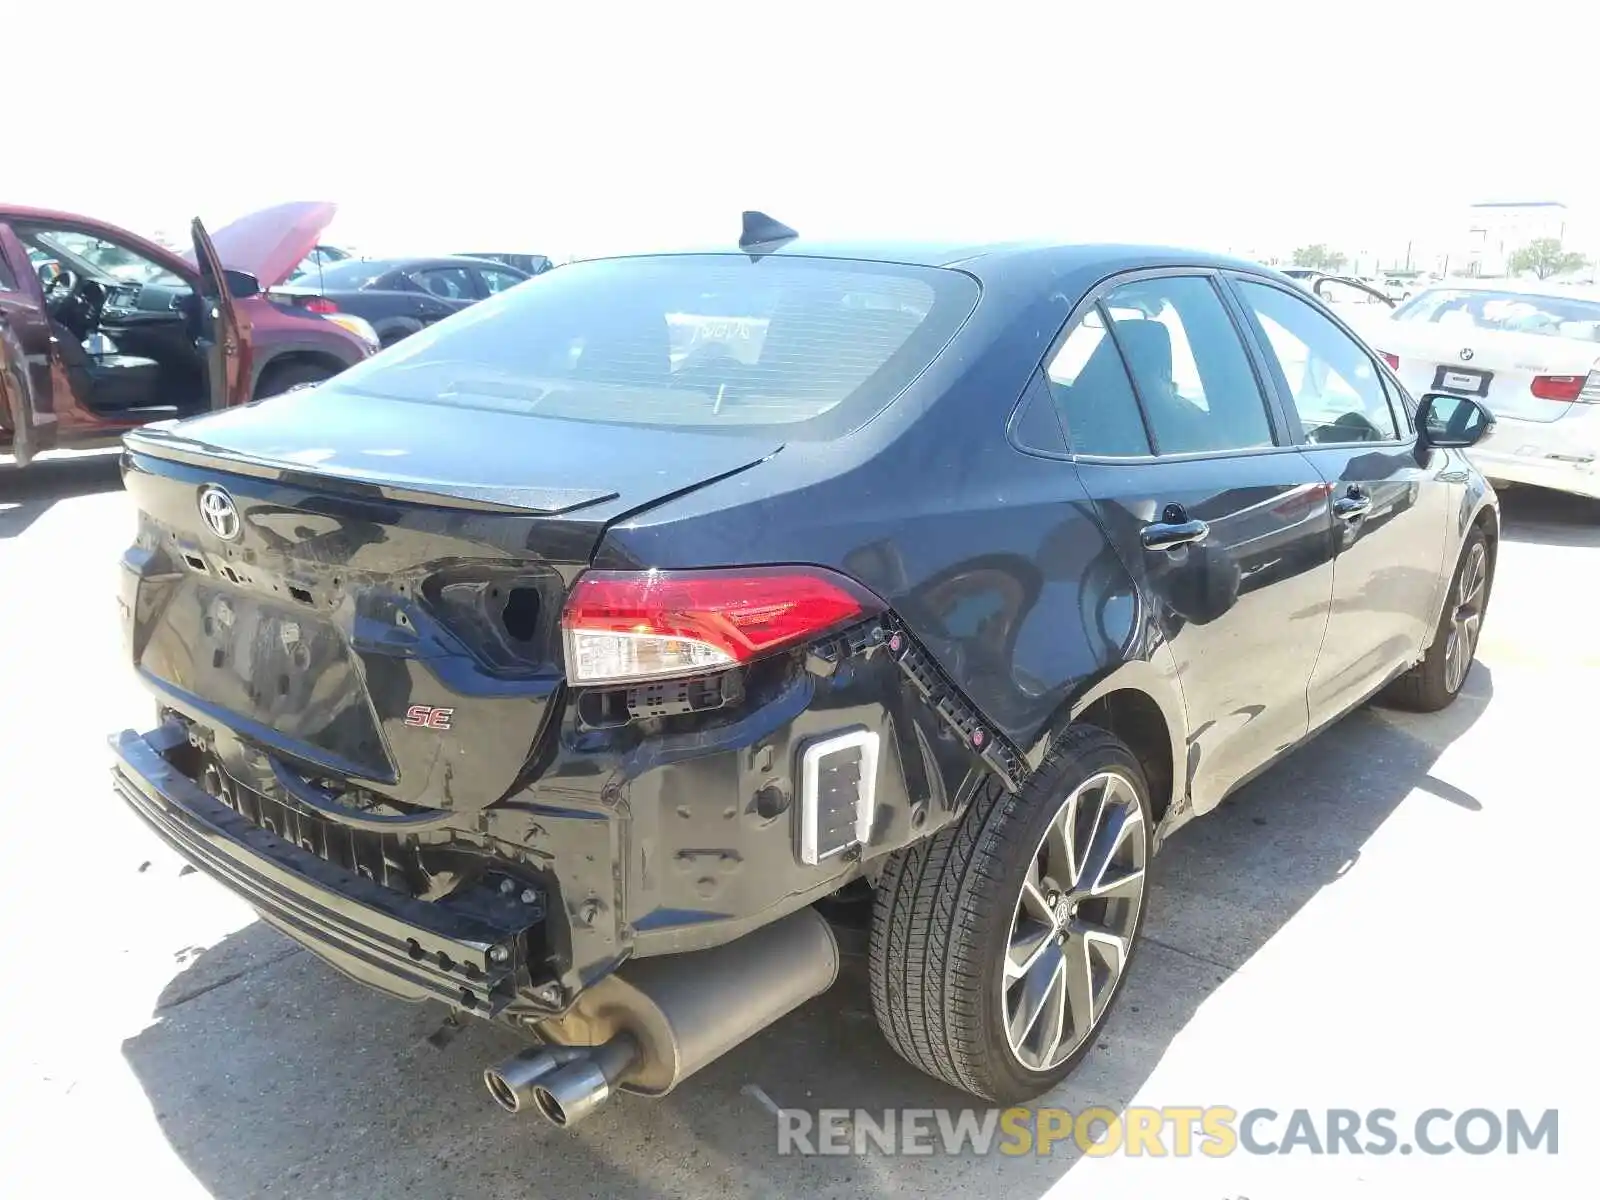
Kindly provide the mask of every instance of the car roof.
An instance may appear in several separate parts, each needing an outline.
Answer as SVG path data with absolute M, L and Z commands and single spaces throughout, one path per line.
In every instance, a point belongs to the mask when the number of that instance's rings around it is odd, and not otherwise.
M 1150 244 L 1030 241 L 977 241 L 824 240 L 799 237 L 771 248 L 755 249 L 755 256 L 836 259 L 962 269 L 983 282 L 1030 276 L 1041 278 L 1097 271 L 1107 275 L 1128 270 L 1164 267 L 1210 267 L 1270 276 L 1274 272 L 1260 263 L 1198 250 Z M 656 257 L 664 255 L 706 254 L 749 255 L 734 244 L 687 246 L 671 250 L 605 257 Z
M 519 269 L 497 260 L 465 255 L 437 255 L 386 259 L 387 269 L 418 270 L 455 267 L 467 265 L 498 270 L 506 270 L 520 274 Z
M 335 269 L 357 271 L 364 268 L 370 271 L 374 276 L 398 270 L 407 271 L 455 267 L 469 265 L 521 273 L 518 269 L 495 260 L 481 259 L 463 255 L 442 256 L 376 257 L 352 257 L 327 264 L 326 270 Z

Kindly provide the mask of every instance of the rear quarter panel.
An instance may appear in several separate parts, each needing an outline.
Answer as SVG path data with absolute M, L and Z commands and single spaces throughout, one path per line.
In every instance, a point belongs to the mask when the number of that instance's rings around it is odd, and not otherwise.
M 1154 699 L 1167 719 L 1175 765 L 1182 763 L 1183 712 L 1174 669 L 1154 615 L 1104 536 L 1072 462 L 1028 455 L 1009 444 L 1005 424 L 1046 347 L 1083 288 L 1073 285 L 985 327 L 983 308 L 935 365 L 882 415 L 833 443 L 792 442 L 764 464 L 619 522 L 609 530 L 595 563 L 599 567 L 695 567 L 769 563 L 813 563 L 844 571 L 883 597 L 969 700 L 1035 765 L 1042 760 L 1053 735 L 1087 704 L 1117 687 L 1134 687 Z

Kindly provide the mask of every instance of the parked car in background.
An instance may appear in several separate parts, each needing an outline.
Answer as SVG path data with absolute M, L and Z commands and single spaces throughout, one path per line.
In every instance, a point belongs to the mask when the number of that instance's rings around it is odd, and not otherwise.
M 333 204 L 290 203 L 248 215 L 208 236 L 198 219 L 194 222 L 192 259 L 94 218 L 49 210 L 0 205 L 0 448 L 22 466 L 43 449 L 105 443 L 142 424 L 229 406 L 330 377 L 377 349 L 376 333 L 359 317 L 316 310 L 270 293 L 300 261 L 332 216 Z
M 1354 308 L 1370 308 L 1375 306 L 1381 311 L 1388 311 L 1396 302 L 1387 291 L 1375 282 L 1350 276 L 1334 275 L 1323 275 L 1310 282 L 1310 290 L 1327 304 L 1342 310 Z
M 1381 287 L 1385 295 L 1392 301 L 1397 303 L 1410 299 L 1414 292 L 1424 286 L 1420 279 L 1413 277 L 1387 276 L 1382 281 Z
M 1500 524 L 1494 495 L 1462 453 L 1490 424 L 1479 400 L 1433 393 L 1414 403 L 1374 353 L 1323 306 L 1265 267 L 1201 254 L 1129 247 L 831 246 L 747 213 L 745 236 L 719 251 L 574 262 L 316 388 L 128 437 L 125 478 L 141 523 L 121 569 L 124 643 L 161 708 L 156 728 L 114 737 L 117 792 L 161 837 L 307 947 L 373 987 L 507 1024 L 542 1041 L 484 1072 L 495 1101 L 570 1126 L 622 1088 L 656 1096 L 835 982 L 839 947 L 812 903 L 844 893 L 872 900 L 871 999 L 883 1036 L 912 1065 L 991 1102 L 1016 1103 L 1048 1091 L 1090 1052 L 1140 949 L 1152 858 L 1171 832 L 1375 693 L 1423 711 L 1450 705 L 1470 671 L 1494 571 Z
M 1425 290 L 1393 311 L 1389 318 L 1362 331 L 1414 394 L 1438 390 L 1482 399 L 1496 415 L 1496 429 L 1471 451 L 1474 462 L 1490 477 L 1500 481 L 1529 484 L 1600 498 L 1600 298 L 1549 286 L 1454 281 Z
M 352 313 L 369 321 L 383 346 L 388 346 L 434 322 L 526 280 L 530 276 L 501 262 L 461 257 L 393 259 L 347 259 L 295 278 L 278 293 L 295 296 L 319 311 Z
M 315 277 L 318 271 L 334 263 L 346 260 L 354 256 L 348 251 L 329 245 L 317 245 L 300 263 L 289 277 L 290 282 L 306 276 Z
M 490 252 L 488 253 L 465 253 L 460 257 L 497 261 L 513 267 L 530 276 L 539 274 L 552 268 L 553 264 L 547 256 L 534 254 Z
M 1392 307 L 1395 301 L 1376 283 L 1351 276 L 1334 274 L 1310 268 L 1289 268 L 1278 271 L 1331 306 L 1342 308 L 1353 306 L 1380 305 Z

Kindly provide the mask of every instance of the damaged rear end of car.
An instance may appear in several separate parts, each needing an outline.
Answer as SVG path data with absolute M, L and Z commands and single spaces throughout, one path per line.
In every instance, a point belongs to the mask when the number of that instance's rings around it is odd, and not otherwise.
M 114 737 L 116 791 L 170 846 L 249 901 L 268 921 L 354 978 L 406 1000 L 433 1000 L 534 1033 L 539 1044 L 484 1076 L 496 1102 L 570 1124 L 620 1088 L 655 1096 L 832 984 L 839 965 L 834 933 L 811 905 L 872 872 L 873 861 L 951 821 L 973 778 L 1021 774 L 1015 752 L 960 697 L 885 598 L 839 562 L 787 561 L 769 537 L 786 455 L 825 475 L 817 450 L 865 424 L 913 384 L 951 341 L 978 301 L 975 281 L 953 270 L 874 263 L 689 254 L 572 265 L 449 319 L 319 388 L 127 437 L 123 472 L 140 524 L 122 563 L 121 612 L 129 658 L 158 703 L 157 727 Z M 652 563 L 629 547 L 625 524 L 713 487 L 748 497 L 750 540 Z M 697 545 L 692 504 L 674 536 Z

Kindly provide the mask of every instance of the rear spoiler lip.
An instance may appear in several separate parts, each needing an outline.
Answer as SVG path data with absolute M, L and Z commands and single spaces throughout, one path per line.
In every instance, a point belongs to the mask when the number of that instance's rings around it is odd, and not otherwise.
M 172 434 L 161 422 L 127 433 L 122 440 L 127 455 L 146 456 L 191 466 L 384 500 L 486 513 L 549 517 L 561 516 L 621 497 L 616 490 L 545 489 L 535 486 L 458 484 L 439 481 L 397 479 L 342 470 L 310 469 L 292 462 L 249 454 Z

